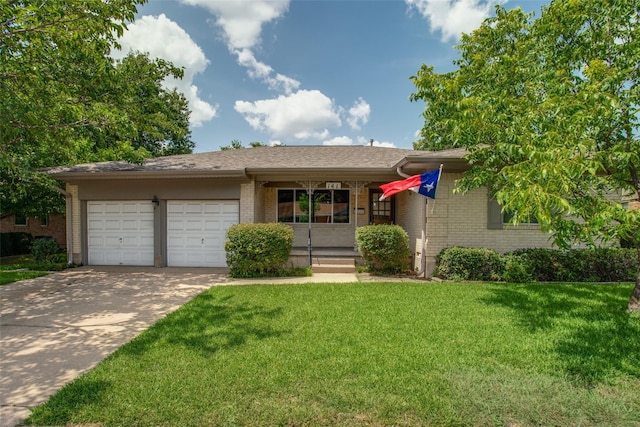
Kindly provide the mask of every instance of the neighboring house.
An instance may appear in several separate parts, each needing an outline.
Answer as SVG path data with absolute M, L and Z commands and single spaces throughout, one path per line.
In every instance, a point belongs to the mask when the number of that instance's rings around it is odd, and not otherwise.
M 19 214 L 5 213 L 0 216 L 0 232 L 4 233 L 13 232 L 23 232 L 31 234 L 34 237 L 52 237 L 61 248 L 66 248 L 66 224 L 64 215 L 60 214 L 50 214 L 38 217 L 29 217 Z
M 486 189 L 475 190 L 465 195 L 453 195 L 454 182 L 468 166 L 460 149 L 433 152 L 365 146 L 285 146 L 281 147 L 262 147 L 155 158 L 138 165 L 121 162 L 107 162 L 55 168 L 48 171 L 53 177 L 66 182 L 68 220 L 71 228 L 69 247 L 74 262 L 88 265 L 205 266 L 217 267 L 226 265 L 224 246 L 226 229 L 237 223 L 284 222 L 294 229 L 294 248 L 291 259 L 300 266 L 308 263 L 309 243 L 313 256 L 355 256 L 355 228 L 367 224 L 396 223 L 407 231 L 413 256 L 412 267 L 429 273 L 433 270 L 436 256 L 442 248 L 455 245 L 491 248 L 503 252 L 524 247 L 550 247 L 549 235 L 541 232 L 535 223 L 506 228 L 499 207 L 489 200 Z M 381 202 L 379 185 L 437 168 L 442 164 L 443 172 L 435 201 L 407 190 Z M 308 193 L 311 189 L 314 208 L 309 225 Z

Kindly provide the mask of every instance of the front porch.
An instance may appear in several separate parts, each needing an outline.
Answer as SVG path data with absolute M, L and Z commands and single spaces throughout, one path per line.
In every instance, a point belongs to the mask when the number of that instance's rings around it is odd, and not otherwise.
M 324 247 L 320 248 L 312 248 L 311 253 L 311 264 L 315 271 L 318 270 L 317 266 L 322 266 L 352 265 L 362 264 L 362 258 L 357 250 L 353 248 L 335 247 Z M 293 247 L 290 255 L 289 260 L 292 265 L 296 267 L 306 267 L 310 265 L 309 258 L 310 260 L 309 249 L 306 247 Z

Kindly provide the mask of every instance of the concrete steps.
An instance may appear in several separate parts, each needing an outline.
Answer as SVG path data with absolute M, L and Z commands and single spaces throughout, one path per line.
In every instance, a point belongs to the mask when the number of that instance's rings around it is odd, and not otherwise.
M 312 260 L 312 269 L 313 273 L 356 273 L 355 262 L 353 258 L 336 258 L 314 257 Z

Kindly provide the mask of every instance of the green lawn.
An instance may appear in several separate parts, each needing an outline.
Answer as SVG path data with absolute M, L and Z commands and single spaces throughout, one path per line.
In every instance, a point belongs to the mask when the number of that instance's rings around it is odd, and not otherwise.
M 65 261 L 53 263 L 35 263 L 31 255 L 22 255 L 18 256 L 0 258 L 0 286 L 12 282 L 48 275 L 51 270 L 62 270 L 65 266 Z
M 363 283 L 266 286 L 213 287 L 120 349 L 91 372 L 74 381 L 33 412 L 29 422 L 37 425 L 98 424 L 109 426 L 247 426 L 279 425 L 298 426 L 336 425 L 357 426 L 640 426 L 640 317 L 624 312 L 632 285 L 542 284 Z
M 44 276 L 50 273 L 47 272 L 38 271 L 0 271 L 0 286 L 5 284 L 27 279 Z

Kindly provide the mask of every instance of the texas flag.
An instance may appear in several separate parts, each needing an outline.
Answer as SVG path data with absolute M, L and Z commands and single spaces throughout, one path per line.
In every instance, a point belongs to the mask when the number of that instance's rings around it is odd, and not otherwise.
M 412 176 L 404 180 L 395 181 L 379 186 L 383 190 L 383 194 L 380 198 L 380 201 L 384 200 L 392 195 L 405 190 L 411 190 L 430 198 L 435 199 L 436 189 L 440 176 L 440 169 L 436 169 L 419 175 Z

